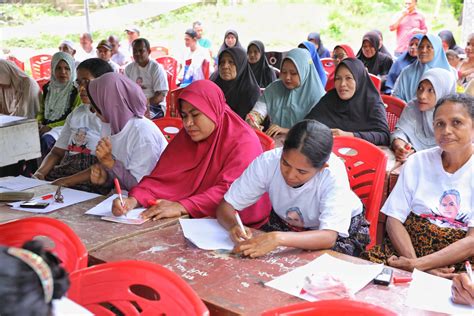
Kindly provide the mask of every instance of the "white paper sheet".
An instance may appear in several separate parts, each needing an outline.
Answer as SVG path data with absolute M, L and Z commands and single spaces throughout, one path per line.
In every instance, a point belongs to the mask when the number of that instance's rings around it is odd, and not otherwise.
M 234 244 L 230 238 L 228 231 L 217 222 L 217 219 L 178 219 L 182 228 L 184 236 L 198 247 L 205 250 L 216 250 L 220 249 L 227 250 L 231 250 L 234 248 Z
M 108 198 L 86 212 L 85 214 L 92 215 L 100 216 L 104 220 L 116 222 L 126 224 L 139 225 L 149 220 L 140 218 L 140 214 L 146 209 L 144 208 L 136 208 L 129 211 L 126 215 L 118 216 L 114 216 L 112 212 L 112 205 L 114 199 L 118 198 L 118 194 L 114 194 Z M 123 198 L 127 197 L 128 193 L 123 191 Z
M 0 178 L 0 192 L 17 191 L 21 191 L 38 186 L 46 184 L 47 184 L 51 183 L 46 181 L 30 178 L 29 178 L 22 176 L 18 176 L 13 178 L 10 177 Z
M 445 313 L 455 315 L 474 315 L 474 308 L 453 303 L 451 299 L 451 289 L 452 281 L 447 279 L 435 276 L 415 269 L 412 275 L 412 280 L 408 292 L 406 303 L 408 306 L 429 311 Z
M 300 294 L 304 284 L 306 275 L 310 277 L 320 273 L 330 275 L 337 278 L 343 282 L 352 294 L 354 294 L 362 289 L 378 275 L 383 269 L 384 265 L 361 265 L 348 262 L 331 256 L 327 254 L 326 253 L 309 263 L 266 283 L 265 285 L 281 291 L 301 298 L 310 301 L 316 301 L 317 299 L 309 295 Z
M 53 305 L 53 315 L 58 316 L 90 316 L 95 315 L 89 311 L 85 308 L 75 302 L 71 300 L 66 297 L 62 297 L 61 299 L 57 299 L 52 301 Z
M 4 115 L 0 114 L 0 126 L 7 125 L 13 122 L 18 121 L 24 120 L 28 119 L 26 117 L 12 116 L 8 115 Z
M 46 202 L 50 203 L 49 206 L 43 209 L 29 208 L 23 208 L 18 206 L 24 202 L 18 202 L 10 203 L 12 209 L 16 210 L 29 212 L 36 213 L 48 213 L 64 207 L 79 203 L 88 200 L 95 198 L 100 196 L 100 195 L 92 193 L 76 190 L 68 188 L 62 188 L 61 190 L 63 197 L 64 202 L 62 203 L 55 202 L 54 195 L 55 191 L 42 195 L 42 196 L 46 196 L 52 194 L 53 197 L 44 201 L 41 196 L 36 198 L 35 198 L 30 201 Z

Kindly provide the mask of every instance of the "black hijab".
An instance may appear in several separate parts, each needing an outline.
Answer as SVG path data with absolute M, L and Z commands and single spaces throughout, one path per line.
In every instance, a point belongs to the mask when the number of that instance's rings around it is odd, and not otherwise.
M 459 54 L 463 54 L 465 53 L 464 49 L 463 49 L 457 45 L 452 32 L 448 30 L 444 30 L 440 32 L 439 31 L 438 35 L 442 40 L 443 41 L 447 43 L 449 47 L 449 49 L 453 50 L 457 53 Z
M 379 43 L 380 43 L 379 39 L 379 35 L 375 32 L 369 32 L 364 35 L 362 43 L 367 40 L 375 49 L 375 55 L 370 58 L 365 57 L 362 50 L 362 46 L 358 53 L 357 58 L 363 62 L 365 66 L 371 74 L 383 76 L 382 75 L 387 75 L 394 61 L 388 56 L 378 51 Z
M 328 57 L 326 51 L 328 51 L 324 46 L 322 41 L 321 38 L 320 33 L 316 32 L 312 32 L 308 35 L 307 40 L 309 41 L 310 39 L 315 40 L 316 43 L 318 48 L 317 49 L 318 54 L 320 58 L 323 58 Z
M 256 40 L 249 43 L 247 50 L 247 53 L 251 45 L 254 45 L 259 51 L 261 55 L 260 59 L 254 64 L 249 64 L 253 72 L 254 76 L 258 83 L 261 88 L 264 88 L 274 81 L 276 80 L 276 74 L 270 66 L 266 57 L 264 45 L 261 41 Z
M 392 58 L 392 56 L 391 54 L 385 46 L 383 43 L 382 46 L 377 50 L 382 53 L 383 53 L 391 58 Z M 379 36 L 379 41 L 383 40 L 383 35 L 381 31 L 377 29 L 375 29 L 371 31 L 374 32 L 378 34 Z
M 238 47 L 242 49 L 244 49 L 239 41 L 238 33 L 234 30 L 232 29 L 230 29 L 225 32 L 224 40 L 218 52 L 218 57 L 224 49 L 228 48 L 228 47 L 225 42 L 226 37 L 230 34 L 234 35 L 236 39 L 236 43 L 234 46 L 234 47 Z
M 389 131 L 384 104 L 379 93 L 369 77 L 364 65 L 360 60 L 353 58 L 346 58 L 336 67 L 336 78 L 338 69 L 343 66 L 347 67 L 353 75 L 356 83 L 356 90 L 352 98 L 348 100 L 341 100 L 335 88 L 326 93 L 306 117 L 306 119 L 315 119 L 331 128 L 338 128 L 342 130 L 354 133 L 354 136 L 364 139 L 376 145 L 387 145 L 389 142 Z
M 228 81 L 223 80 L 220 76 L 218 71 L 214 72 L 210 79 L 220 87 L 224 93 L 227 104 L 242 118 L 245 119 L 245 117 L 251 110 L 260 96 L 260 88 L 248 63 L 246 51 L 238 47 L 231 47 L 223 50 L 219 55 L 219 61 L 221 60 L 222 54 L 226 53 L 230 54 L 236 66 L 237 75 L 235 79 Z

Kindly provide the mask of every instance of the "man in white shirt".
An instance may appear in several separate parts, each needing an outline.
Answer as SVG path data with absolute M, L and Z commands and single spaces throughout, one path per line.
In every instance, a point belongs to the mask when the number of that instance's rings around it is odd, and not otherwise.
M 78 61 L 82 61 L 91 58 L 96 58 L 97 56 L 94 48 L 92 44 L 93 42 L 91 34 L 87 33 L 83 33 L 80 37 L 80 47 L 77 52 L 76 58 Z
M 59 51 L 66 53 L 72 56 L 75 60 L 75 64 L 76 68 L 78 66 L 80 62 L 75 59 L 76 51 L 75 46 L 73 42 L 68 40 L 63 40 L 60 44 L 58 48 Z
M 205 79 L 204 76 L 203 64 L 204 60 L 210 61 L 210 56 L 207 50 L 201 47 L 198 43 L 197 33 L 192 29 L 187 29 L 184 37 L 185 45 L 189 50 L 185 57 L 183 77 L 181 81 L 181 87 L 188 85 L 193 81 Z
M 151 52 L 149 41 L 143 38 L 137 38 L 132 44 L 134 61 L 126 66 L 125 71 L 125 75 L 140 86 L 148 100 L 150 114 L 149 115 L 151 119 L 162 117 L 166 112 L 166 106 L 165 97 L 169 89 L 166 72 L 163 67 L 154 60 L 151 60 L 149 56 Z
M 112 55 L 111 60 L 113 61 L 120 66 L 124 66 L 128 63 L 131 62 L 131 56 L 127 56 L 122 52 L 120 48 L 121 46 L 118 37 L 114 35 L 109 35 L 108 40 L 110 44 L 112 49 L 111 50 Z
M 122 42 L 121 47 L 122 47 L 122 51 L 126 56 L 131 58 L 133 55 L 133 49 L 132 44 L 136 39 L 140 38 L 140 31 L 136 26 L 133 26 L 126 28 L 125 31 L 127 35 L 127 40 Z
M 120 73 L 120 66 L 113 61 L 111 60 L 112 54 L 112 48 L 110 43 L 106 40 L 101 40 L 103 41 L 100 41 L 97 47 L 97 54 L 98 58 L 99 58 L 109 63 L 109 64 L 116 73 Z

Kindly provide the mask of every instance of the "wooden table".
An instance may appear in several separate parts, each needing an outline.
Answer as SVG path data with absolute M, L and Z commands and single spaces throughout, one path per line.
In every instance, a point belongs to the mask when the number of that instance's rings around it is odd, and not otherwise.
M 94 199 L 75 204 L 46 214 L 39 214 L 12 210 L 9 206 L 4 204 L 0 206 L 0 223 L 12 220 L 17 219 L 35 216 L 44 216 L 57 219 L 65 223 L 73 229 L 85 245 L 88 251 L 95 250 L 120 240 L 125 239 L 143 233 L 161 228 L 177 222 L 177 218 L 172 218 L 155 221 L 149 221 L 141 225 L 128 225 L 101 220 L 99 216 L 85 215 L 84 213 L 99 203 L 105 200 L 106 196 L 101 196 Z M 52 185 L 43 185 L 30 190 L 37 196 L 55 191 L 57 187 Z
M 184 238 L 179 223 L 159 230 L 152 231 L 122 240 L 90 252 L 90 256 L 99 261 L 105 262 L 131 259 L 147 261 L 162 265 L 176 273 L 189 283 L 201 298 L 205 302 L 212 314 L 227 315 L 257 315 L 266 310 L 279 306 L 283 306 L 302 302 L 302 300 L 271 288 L 265 287 L 264 283 L 307 263 L 313 260 L 325 252 L 342 259 L 357 263 L 370 263 L 361 259 L 344 255 L 331 251 L 304 251 L 296 249 L 283 248 L 275 253 L 256 259 L 243 258 L 218 251 L 206 251 L 198 249 Z M 408 285 L 386 287 L 370 284 L 356 294 L 356 299 L 385 307 L 401 314 L 428 315 L 423 311 L 409 308 L 403 303 L 407 294 Z M 410 276 L 409 272 L 394 269 L 394 276 Z

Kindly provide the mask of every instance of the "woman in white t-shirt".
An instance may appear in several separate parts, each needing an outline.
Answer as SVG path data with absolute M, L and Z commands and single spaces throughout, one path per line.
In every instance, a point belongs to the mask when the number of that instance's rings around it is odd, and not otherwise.
M 442 276 L 451 278 L 455 270 L 461 269 L 465 260 L 473 257 L 474 223 L 474 162 L 472 156 L 474 149 L 473 145 L 474 135 L 474 97 L 453 94 L 444 97 L 438 101 L 434 113 L 434 131 L 437 147 L 418 152 L 409 157 L 403 168 L 395 187 L 381 210 L 387 217 L 387 228 L 388 236 L 381 245 L 377 245 L 362 256 L 375 262 L 385 262 L 392 266 L 410 271 L 415 268 Z M 447 267 L 455 264 L 455 268 Z
M 118 179 L 123 189 L 129 190 L 134 186 L 145 176 L 150 174 L 168 143 L 159 128 L 150 120 L 144 116 L 147 108 L 147 99 L 140 87 L 127 77 L 116 73 L 108 73 L 93 81 L 88 86 L 87 91 L 96 114 L 110 130 L 109 136 L 102 130 L 103 137 L 99 142 L 96 149 L 96 153 L 99 163 L 92 166 L 91 175 L 91 182 L 98 185 L 110 186 L 114 178 Z
M 364 216 L 363 205 L 357 196 L 351 191 L 344 163 L 332 153 L 333 138 L 330 128 L 314 120 L 305 120 L 298 123 L 290 129 L 283 147 L 265 152 L 255 159 L 244 172 L 231 186 L 217 210 L 217 217 L 220 223 L 230 231 L 231 238 L 236 244 L 234 251 L 253 258 L 264 255 L 279 246 L 284 246 L 315 250 L 320 249 L 331 249 L 351 255 L 358 255 L 369 242 L 369 225 Z M 246 227 L 244 233 L 237 223 L 234 210 L 241 210 L 253 204 L 267 192 L 273 207 L 268 222 L 260 228 L 268 233 L 252 236 L 252 231 Z
M 99 193 L 107 193 L 107 189 L 94 185 L 89 181 L 90 175 L 90 167 L 98 161 L 95 155 L 95 150 L 101 134 L 101 122 L 90 107 L 90 101 L 86 91 L 86 87 L 88 83 L 106 73 L 114 71 L 107 62 L 97 58 L 92 58 L 84 61 L 77 67 L 77 77 L 75 84 L 81 98 L 82 104 L 67 116 L 65 123 L 60 135 L 53 148 L 45 158 L 39 168 L 34 175 L 35 178 L 51 181 L 56 185 L 71 187 L 81 190 Z

